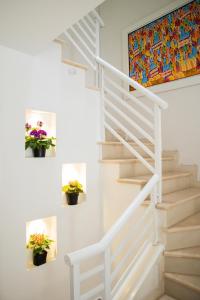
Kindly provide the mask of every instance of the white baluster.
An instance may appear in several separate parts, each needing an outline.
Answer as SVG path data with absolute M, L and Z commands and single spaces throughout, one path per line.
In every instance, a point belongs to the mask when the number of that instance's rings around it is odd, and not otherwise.
M 96 56 L 97 58 L 100 54 L 100 25 L 98 19 L 96 19 L 95 22 L 96 40 Z M 96 61 L 96 74 L 95 83 L 98 88 L 99 86 L 99 75 L 100 67 L 98 63 Z
M 104 300 L 111 300 L 111 253 L 110 248 L 106 248 L 104 254 Z
M 154 121 L 154 132 L 155 136 L 154 141 L 155 139 L 155 169 L 156 173 L 159 177 L 159 181 L 157 185 L 157 201 L 155 202 L 162 202 L 162 140 L 161 121 L 161 110 L 159 106 L 155 102 L 154 107 L 154 114 L 155 112 Z
M 99 65 L 100 72 L 101 70 L 100 74 L 100 78 L 101 82 L 100 86 L 101 90 L 101 137 L 102 141 L 105 141 L 105 116 L 104 112 L 105 108 L 105 97 L 104 80 L 104 67 L 100 66 Z

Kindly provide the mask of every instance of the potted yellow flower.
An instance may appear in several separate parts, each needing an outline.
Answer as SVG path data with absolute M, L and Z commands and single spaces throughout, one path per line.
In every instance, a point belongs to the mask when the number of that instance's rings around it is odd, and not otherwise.
M 78 201 L 78 199 L 79 193 L 83 193 L 83 187 L 81 183 L 77 180 L 73 180 L 75 181 L 70 181 L 68 184 L 63 186 L 62 189 L 62 190 L 66 195 L 68 205 L 77 205 Z
M 27 246 L 28 249 L 32 249 L 33 251 L 33 264 L 37 266 L 41 265 L 46 263 L 47 253 L 48 249 L 50 249 L 50 245 L 54 242 L 53 240 L 49 239 L 47 235 L 37 233 L 30 235 L 30 237 Z

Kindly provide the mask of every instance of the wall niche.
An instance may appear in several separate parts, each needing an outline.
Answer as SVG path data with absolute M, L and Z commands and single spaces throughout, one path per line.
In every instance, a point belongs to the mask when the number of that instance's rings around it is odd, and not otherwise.
M 37 219 L 30 221 L 26 222 L 26 245 L 29 243 L 31 234 L 32 235 L 36 235 L 36 239 L 41 238 L 43 234 L 49 238 L 47 239 L 53 240 L 50 245 L 50 249 L 47 250 L 47 254 L 46 263 L 50 262 L 54 260 L 55 260 L 57 252 L 57 221 L 56 216 L 52 216 L 45 218 Z M 33 262 L 33 250 L 31 249 L 27 249 L 26 252 L 26 265 L 27 269 L 31 269 L 36 267 Z
M 56 114 L 52 112 L 41 111 L 37 110 L 30 109 L 26 109 L 25 114 L 25 132 L 26 140 L 31 138 L 32 138 L 33 142 L 36 142 L 36 139 L 41 141 L 38 142 L 40 143 L 44 143 L 47 139 L 49 142 L 49 138 L 56 138 Z M 56 155 L 56 146 L 54 147 L 55 146 L 50 146 L 50 148 L 45 150 L 45 157 L 55 157 Z M 25 151 L 25 156 L 26 158 L 30 158 L 34 157 L 33 149 L 29 146 Z M 39 148 L 42 150 L 37 150 L 35 151 L 35 155 L 39 155 L 40 157 L 44 155 L 44 149 Z M 52 144 L 56 145 L 56 139 L 52 139 Z
M 86 199 L 86 164 L 84 163 L 67 163 L 62 165 L 62 187 L 69 184 L 72 181 L 77 181 L 81 184 L 83 189 L 83 193 L 79 193 L 78 199 L 78 203 L 76 204 L 80 204 L 83 203 Z M 67 207 L 71 206 L 73 206 L 68 204 L 67 197 L 66 193 L 62 191 L 62 205 Z M 77 205 L 73 205 L 74 208 Z

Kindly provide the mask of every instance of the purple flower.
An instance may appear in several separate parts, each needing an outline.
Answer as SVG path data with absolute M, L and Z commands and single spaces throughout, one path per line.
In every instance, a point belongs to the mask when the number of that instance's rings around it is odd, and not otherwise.
M 39 132 L 35 129 L 31 131 L 30 134 L 30 135 L 36 137 L 34 138 L 38 138 L 41 136 L 37 133 Z
M 47 134 L 48 133 L 44 130 L 38 130 L 38 134 L 41 136 L 42 134 L 42 136 L 46 136 Z
M 37 124 L 38 127 L 42 127 L 43 126 L 43 122 L 42 121 L 38 121 Z

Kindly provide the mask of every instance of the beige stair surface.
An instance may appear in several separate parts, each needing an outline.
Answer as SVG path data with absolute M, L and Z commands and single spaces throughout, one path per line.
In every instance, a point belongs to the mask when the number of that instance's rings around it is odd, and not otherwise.
M 176 300 L 176 299 L 166 295 L 163 295 L 162 297 L 157 300 Z
M 100 88 L 95 86 L 86 86 L 86 88 L 92 90 L 96 91 L 100 91 Z
M 200 246 L 200 213 L 197 213 L 170 227 L 166 229 L 165 228 L 166 236 L 166 249 L 169 250 L 177 250 L 183 248 L 195 247 Z
M 173 257 L 177 257 L 177 258 L 181 257 L 182 258 L 196 258 L 200 259 L 200 246 L 196 247 L 193 247 L 181 249 L 176 250 L 172 251 L 165 251 L 165 256 Z
M 140 162 L 140 160 L 136 158 L 117 158 L 113 159 L 105 159 L 99 161 L 102 163 L 135 163 Z M 162 158 L 163 161 L 167 161 L 174 160 L 174 157 L 172 156 L 166 156 Z M 146 157 L 145 160 L 150 162 L 154 160 L 148 157 Z
M 123 144 L 121 142 L 113 140 L 108 141 L 110 140 L 106 141 L 99 141 L 98 144 L 105 145 L 110 145 L 123 146 Z M 146 140 L 142 142 L 147 146 L 150 145 L 148 146 L 152 146 L 154 145 L 150 142 Z M 130 142 L 128 143 L 134 146 L 135 145 L 137 146 L 138 144 L 134 142 Z
M 183 204 L 186 202 L 194 199 L 200 197 L 200 188 L 194 187 L 189 187 L 191 188 L 184 189 L 176 192 L 170 193 L 163 195 L 162 203 L 158 204 L 158 208 L 163 209 L 168 209 L 173 208 L 173 207 L 178 205 Z
M 119 182 L 131 183 L 143 185 L 147 183 L 151 176 L 149 175 L 141 175 L 143 176 L 139 176 L 130 178 L 119 178 L 118 181 Z M 175 171 L 174 172 L 170 172 L 166 173 L 163 174 L 163 181 L 166 180 L 171 179 L 175 179 L 191 175 L 191 172 Z
M 163 194 L 166 194 L 174 192 L 191 187 L 193 183 L 194 178 L 192 173 L 188 171 L 171 171 L 165 170 L 167 171 L 163 173 L 162 182 L 163 180 Z M 119 178 L 118 181 L 120 183 L 133 184 L 142 186 L 146 184 L 148 182 L 152 175 L 147 173 L 148 174 L 126 177 L 124 176 Z
M 195 247 L 180 249 L 172 251 L 166 251 L 165 254 L 165 271 L 169 273 L 176 273 L 188 275 L 193 275 L 200 276 L 200 245 L 199 247 Z
M 200 229 L 200 213 L 196 213 L 198 214 L 195 214 L 178 223 L 170 228 L 167 229 L 168 232 L 173 232 L 182 231 L 191 230 Z
M 87 66 L 76 62 L 68 59 L 63 59 L 62 62 L 63 63 L 71 66 L 85 70 L 88 70 L 88 67 Z
M 200 298 L 200 276 L 195 276 L 179 274 L 165 273 L 165 280 L 166 278 L 165 285 L 166 293 L 171 296 L 181 300 L 199 300 Z

